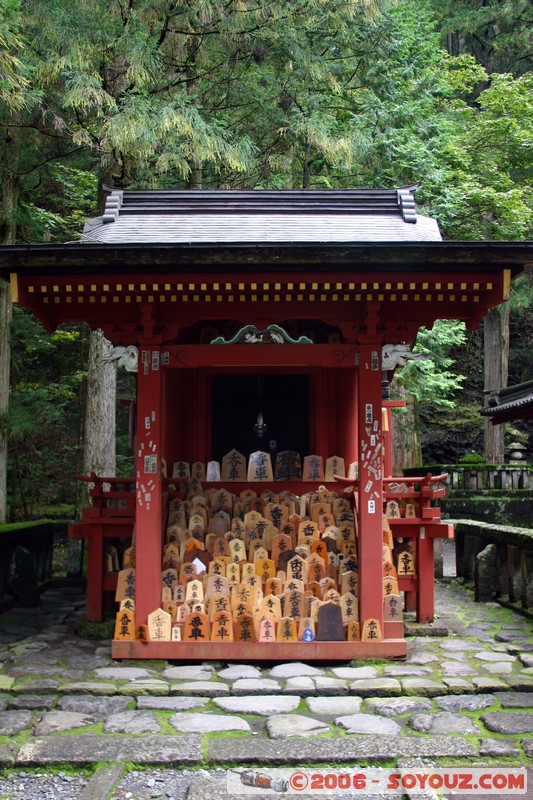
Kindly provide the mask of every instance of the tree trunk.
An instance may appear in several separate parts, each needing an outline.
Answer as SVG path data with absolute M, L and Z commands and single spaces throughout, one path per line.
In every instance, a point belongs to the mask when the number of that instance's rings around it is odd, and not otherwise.
M 407 403 L 405 408 L 397 411 L 393 410 L 392 417 L 392 471 L 394 476 L 401 476 L 405 468 L 418 467 L 421 463 L 421 444 L 417 421 L 415 399 L 405 391 L 405 388 L 394 381 L 393 386 L 393 395 L 395 399 L 403 400 Z
M 484 320 L 484 379 L 485 391 L 490 391 L 507 386 L 508 374 L 509 346 L 509 304 L 505 303 L 490 310 Z M 485 459 L 491 463 L 503 463 L 505 459 L 504 425 L 492 425 L 486 417 L 484 421 L 485 439 Z
M 188 188 L 194 190 L 198 190 L 202 189 L 203 173 L 203 167 L 201 163 L 194 163 L 191 169 L 188 180 Z
M 11 172 L 6 171 L 2 178 L 2 203 L 0 213 L 0 244 L 7 245 L 14 244 L 16 240 L 16 214 L 18 198 L 18 188 L 16 176 Z M 16 157 L 16 151 L 11 148 L 5 147 L 0 150 L 1 157 L 11 160 Z
M 84 473 L 95 472 L 98 476 L 115 477 L 116 379 L 116 367 L 115 363 L 105 364 L 101 360 L 110 354 L 113 345 L 104 337 L 102 330 L 91 331 L 89 349 L 87 391 L 84 434 Z
M 0 279 L 0 524 L 5 523 L 7 518 L 7 459 L 8 447 L 6 422 L 5 418 L 8 411 L 9 395 L 11 344 L 10 329 L 12 314 L 11 294 L 9 284 Z M 0 221 L 0 243 L 4 245 L 14 244 L 16 235 L 17 182 L 12 172 L 5 171 L 2 181 L 2 203 Z M 4 158 L 9 152 L 9 147 L 5 146 L 1 151 Z M 15 154 L 11 153 L 10 158 Z
M 7 434 L 6 417 L 8 409 L 9 395 L 10 365 L 10 327 L 12 310 L 9 284 L 3 280 L 0 280 L 0 524 L 4 524 L 7 519 Z
M 302 189 L 309 189 L 311 181 L 311 166 L 312 162 L 311 153 L 311 145 L 309 140 L 307 140 L 306 145 L 306 149 L 304 159 L 302 181 Z

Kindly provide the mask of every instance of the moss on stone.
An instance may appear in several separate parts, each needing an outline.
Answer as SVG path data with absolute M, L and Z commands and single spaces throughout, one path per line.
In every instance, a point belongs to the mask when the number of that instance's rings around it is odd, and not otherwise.
M 81 638 L 92 640 L 107 640 L 113 638 L 115 622 L 114 618 L 104 620 L 103 622 L 95 622 L 83 621 L 76 624 L 74 628 L 75 634 Z

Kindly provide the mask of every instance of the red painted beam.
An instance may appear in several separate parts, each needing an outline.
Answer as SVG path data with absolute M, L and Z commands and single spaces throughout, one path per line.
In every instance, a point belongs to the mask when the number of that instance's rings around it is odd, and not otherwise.
M 296 368 L 304 367 L 349 368 L 355 369 L 356 345 L 329 345 L 253 344 L 209 345 L 175 345 L 162 348 L 170 354 L 169 368 L 214 368 L 218 367 L 253 368 L 291 367 Z

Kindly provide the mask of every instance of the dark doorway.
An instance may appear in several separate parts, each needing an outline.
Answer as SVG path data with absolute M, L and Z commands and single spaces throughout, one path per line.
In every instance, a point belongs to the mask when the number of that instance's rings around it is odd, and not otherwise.
M 299 452 L 302 458 L 309 453 L 309 375 L 271 374 L 238 375 L 212 375 L 212 458 L 220 461 L 225 454 L 234 448 L 246 456 L 258 450 L 269 452 L 273 455 L 277 452 L 290 449 Z M 261 431 L 261 416 L 266 430 Z

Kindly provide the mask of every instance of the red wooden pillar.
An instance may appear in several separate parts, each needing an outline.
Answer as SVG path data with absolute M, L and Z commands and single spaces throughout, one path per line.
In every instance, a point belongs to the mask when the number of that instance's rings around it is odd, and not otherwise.
M 163 507 L 161 466 L 163 419 L 162 384 L 163 380 L 160 362 L 160 348 L 149 345 L 140 345 L 137 390 L 137 431 L 135 461 L 136 477 L 136 624 L 146 624 L 148 614 L 160 606 L 161 596 L 161 569 L 162 545 Z
M 423 525 L 421 526 L 419 539 L 417 541 L 417 566 L 418 582 L 417 605 L 417 621 L 421 623 L 433 621 L 434 617 L 434 538 L 428 537 Z
M 382 443 L 381 344 L 376 343 L 359 345 L 358 394 L 359 505 L 359 614 L 362 627 L 366 619 L 372 618 L 378 620 L 383 635 L 383 564 L 382 551 L 383 533 L 382 524 L 383 504 Z

